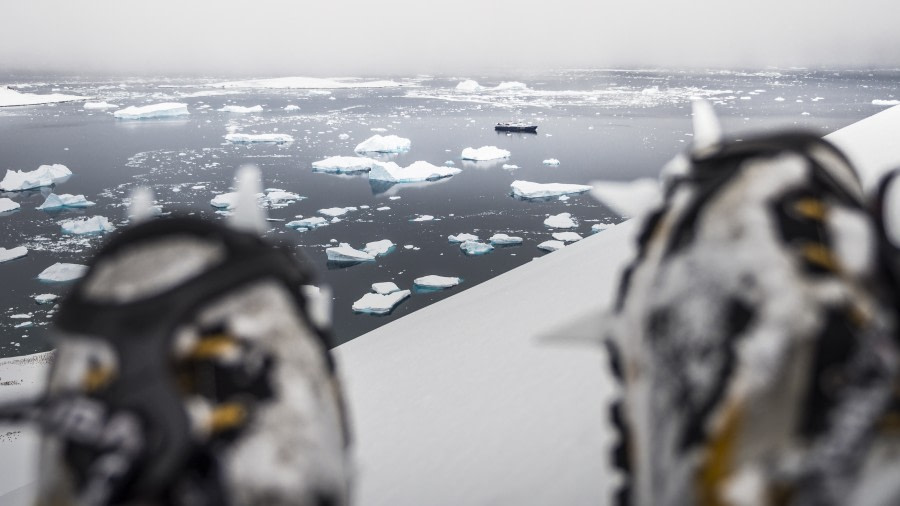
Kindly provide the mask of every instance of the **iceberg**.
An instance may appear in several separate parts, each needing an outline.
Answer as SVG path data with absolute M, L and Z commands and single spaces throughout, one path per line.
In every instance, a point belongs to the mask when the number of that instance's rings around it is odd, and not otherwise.
M 484 243 L 477 241 L 467 241 L 460 244 L 460 249 L 467 255 L 475 256 L 482 255 L 489 253 L 495 248 L 489 244 Z
M 608 226 L 610 225 L 597 223 L 592 225 L 591 230 L 592 233 L 596 233 L 605 230 L 610 227 Z
M 313 162 L 312 166 L 314 171 L 330 173 L 353 173 L 366 172 L 372 169 L 378 161 L 373 159 L 364 157 L 342 156 L 333 156 L 322 160 Z
M 85 234 L 97 234 L 114 231 L 115 227 L 110 223 L 108 219 L 102 216 L 92 216 L 94 217 L 63 221 L 60 224 L 64 234 L 84 235 Z
M 0 198 L 0 213 L 8 212 L 20 209 L 21 205 L 11 199 L 7 198 Z
M 55 263 L 38 274 L 38 279 L 47 282 L 65 282 L 74 280 L 83 276 L 89 268 L 85 265 L 68 263 Z
M 375 88 L 398 87 L 403 85 L 395 81 L 385 80 L 365 81 L 351 78 L 341 79 L 327 79 L 307 77 L 285 77 L 281 78 L 263 79 L 213 83 L 212 87 L 225 88 L 252 88 L 275 89 L 341 89 L 364 88 Z
M 5 262 L 23 257 L 27 255 L 28 250 L 23 246 L 7 249 L 0 247 L 0 263 Z
M 538 248 L 543 250 L 552 252 L 561 249 L 565 247 L 565 243 L 561 241 L 555 240 L 549 240 L 541 243 L 537 245 Z
M 453 176 L 463 171 L 457 168 L 442 166 L 436 166 L 424 161 L 417 161 L 406 167 L 401 167 L 393 162 L 375 162 L 374 166 L 370 171 L 368 176 L 370 180 L 394 183 L 407 183 L 428 181 L 432 181 Z
M 295 140 L 291 135 L 285 134 L 251 134 L 231 133 L 224 136 L 228 142 L 235 143 L 272 143 L 276 144 L 291 143 Z
M 636 217 L 659 205 L 662 201 L 662 192 L 659 181 L 654 178 L 643 178 L 627 182 L 605 181 L 593 181 L 591 193 L 593 197 L 624 217 Z
M 513 164 L 503 164 L 501 168 L 505 170 L 515 170 L 521 168 L 517 165 Z
M 118 108 L 118 105 L 109 103 L 104 101 L 105 102 L 87 102 L 83 105 L 83 109 L 88 110 L 103 110 L 113 108 Z
M 340 245 L 336 247 L 330 247 L 326 249 L 327 261 L 341 263 L 352 263 L 370 261 L 375 261 L 375 256 L 367 252 L 354 249 L 347 243 L 340 243 Z
M 478 91 L 484 89 L 477 81 L 473 80 L 464 80 L 456 85 L 455 90 L 462 92 L 471 92 Z
M 461 281 L 461 278 L 457 277 L 448 277 L 436 275 L 428 275 L 423 277 L 417 278 L 413 281 L 416 287 L 430 289 L 443 289 L 458 285 Z
M 343 208 L 336 207 L 332 207 L 334 208 L 319 209 L 318 212 L 327 216 L 333 217 L 337 217 L 342 216 L 348 212 L 353 211 L 357 211 L 357 207 L 341 207 Z
M 484 146 L 480 148 L 475 148 L 469 147 L 464 149 L 461 154 L 462 160 L 485 161 L 509 158 L 511 154 L 509 151 L 492 146 Z
M 542 199 L 565 195 L 583 193 L 591 190 L 593 186 L 587 185 L 557 183 L 548 183 L 544 184 L 520 180 L 516 180 L 510 185 L 515 196 L 525 199 Z
M 267 203 L 272 206 L 278 206 L 282 207 L 290 203 L 300 200 L 304 198 L 298 194 L 281 190 L 275 190 L 267 192 L 264 198 Z
M 95 205 L 95 203 L 87 200 L 83 195 L 59 194 L 52 193 L 45 199 L 44 203 L 36 208 L 40 210 L 57 210 L 65 208 L 83 208 Z
M 431 221 L 435 219 L 434 216 L 430 215 L 420 215 L 410 220 L 412 222 L 420 222 Z
M 449 242 L 454 243 L 462 243 L 468 241 L 477 241 L 479 240 L 478 236 L 472 234 L 464 233 L 460 233 L 462 234 L 448 236 Z
M 583 239 L 581 235 L 576 232 L 570 231 L 564 232 L 556 232 L 552 234 L 553 239 L 564 242 L 576 242 Z
M 554 158 L 549 158 L 551 159 L 547 159 L 542 162 L 544 165 L 555 166 L 561 165 L 559 160 Z
M 410 149 L 411 143 L 410 139 L 404 138 L 394 135 L 383 136 L 376 134 L 356 146 L 355 151 L 361 152 L 397 153 L 406 151 Z
M 291 104 L 284 107 L 284 111 L 288 112 L 297 111 L 301 109 L 299 106 Z
M 38 295 L 32 296 L 36 303 L 42 305 L 51 303 L 58 299 L 58 295 L 52 294 L 40 294 Z
M 15 171 L 7 170 L 6 175 L 0 183 L 0 190 L 5 191 L 22 191 L 46 186 L 50 186 L 56 183 L 65 181 L 73 174 L 65 165 L 57 164 L 51 165 L 42 165 L 36 170 L 27 172 L 23 171 Z
M 329 223 L 327 220 L 321 217 L 312 217 L 304 219 L 297 220 L 286 223 L 285 227 L 293 228 L 301 231 L 305 231 L 328 225 Z
M 187 108 L 188 104 L 182 103 L 161 103 L 144 106 L 131 106 L 114 112 L 114 117 L 121 119 L 145 119 L 162 118 L 183 116 L 190 114 Z
M 377 283 L 372 283 L 372 290 L 378 294 L 385 295 L 396 292 L 400 291 L 400 289 L 395 283 L 391 282 L 381 282 Z
M 396 245 L 391 241 L 387 239 L 381 240 L 367 243 L 363 251 L 370 254 L 370 255 L 381 256 L 385 255 L 389 253 L 394 249 Z
M 87 97 L 61 94 L 51 94 L 43 95 L 27 93 L 22 93 L 4 86 L 0 86 L 0 107 L 24 106 L 76 101 L 84 100 Z
M 261 105 L 258 105 L 250 107 L 241 106 L 233 105 L 227 105 L 217 110 L 220 112 L 235 113 L 243 114 L 248 113 L 254 113 L 263 112 L 263 109 Z
M 510 236 L 502 233 L 492 235 L 489 239 L 489 242 L 494 245 L 500 245 L 498 246 L 509 245 L 515 245 L 522 244 L 523 240 L 521 237 L 514 236 Z
M 577 222 L 572 218 L 570 213 L 561 213 L 557 215 L 552 215 L 543 221 L 545 225 L 552 228 L 577 228 Z
M 382 315 L 390 313 L 400 302 L 410 296 L 410 290 L 400 290 L 388 294 L 368 293 L 358 300 L 354 302 L 352 308 L 354 312 L 370 314 Z
M 872 100 L 872 105 L 883 106 L 891 106 L 900 105 L 900 100 L 892 99 L 888 100 L 880 99 L 874 99 L 876 100 Z

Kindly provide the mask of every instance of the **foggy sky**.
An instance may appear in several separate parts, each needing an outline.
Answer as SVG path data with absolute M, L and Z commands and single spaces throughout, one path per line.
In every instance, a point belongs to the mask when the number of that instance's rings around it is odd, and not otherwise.
M 700 0 L 683 1 L 645 0 L 592 1 L 588 0 L 333 0 L 327 1 L 217 0 L 0 0 L 0 71 L 54 71 L 84 73 L 349 76 L 358 75 L 482 73 L 553 68 L 720 67 L 762 68 L 767 66 L 900 67 L 900 0 L 760 0 L 756 1 Z

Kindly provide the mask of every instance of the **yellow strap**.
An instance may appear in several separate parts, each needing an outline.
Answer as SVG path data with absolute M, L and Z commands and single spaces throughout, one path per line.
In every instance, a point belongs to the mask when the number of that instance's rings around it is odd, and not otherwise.
M 248 413 L 245 407 L 238 403 L 225 403 L 215 407 L 210 417 L 209 424 L 211 432 L 215 433 L 231 429 L 239 426 L 245 422 Z

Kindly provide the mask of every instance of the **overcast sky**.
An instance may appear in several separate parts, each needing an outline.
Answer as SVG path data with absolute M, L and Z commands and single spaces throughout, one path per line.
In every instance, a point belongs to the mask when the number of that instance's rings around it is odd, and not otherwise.
M 0 5 L 0 71 L 44 71 L 132 73 L 224 74 L 270 76 L 291 75 L 336 76 L 435 73 L 455 75 L 553 68 L 598 67 L 676 67 L 857 66 L 900 67 L 900 0 L 753 0 L 737 2 L 725 0 L 607 0 L 331 0 L 327 1 L 217 0 L 1 0 Z

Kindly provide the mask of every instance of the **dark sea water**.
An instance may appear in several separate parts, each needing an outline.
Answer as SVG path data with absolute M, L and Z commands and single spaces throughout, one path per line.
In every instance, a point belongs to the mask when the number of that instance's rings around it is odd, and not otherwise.
M 824 71 L 708 72 L 580 70 L 539 74 L 450 77 L 392 77 L 404 86 L 372 89 L 223 89 L 210 86 L 220 78 L 83 78 L 52 76 L 0 75 L 0 81 L 23 92 L 76 94 L 125 106 L 177 101 L 187 103 L 191 114 L 187 118 L 126 121 L 114 119 L 111 111 L 84 110 L 81 102 L 0 109 L 0 170 L 34 170 L 41 164 L 62 163 L 75 175 L 55 188 L 0 194 L 21 203 L 21 210 L 0 217 L 0 247 L 27 246 L 29 255 L 0 265 L 0 356 L 18 355 L 51 349 L 52 306 L 38 306 L 30 297 L 43 293 L 64 294 L 68 285 L 40 283 L 35 276 L 54 262 L 86 263 L 103 236 L 62 236 L 59 221 L 82 216 L 103 215 L 119 226 L 126 224 L 124 200 L 137 185 L 151 186 L 165 212 L 180 211 L 223 220 L 208 203 L 214 194 L 229 191 L 236 167 L 250 163 L 261 167 L 265 186 L 298 193 L 306 199 L 271 211 L 270 237 L 292 243 L 334 292 L 334 329 L 340 343 L 545 254 L 535 246 L 552 237 L 542 221 L 550 214 L 569 212 L 580 222 L 577 231 L 587 237 L 594 223 L 617 223 L 623 219 L 585 194 L 561 200 L 533 202 L 511 198 L 509 184 L 515 180 L 585 184 L 597 179 L 624 180 L 656 175 L 662 165 L 690 142 L 690 98 L 698 96 L 712 100 L 728 133 L 800 127 L 825 134 L 885 109 L 871 101 L 900 97 L 900 71 Z M 391 186 L 369 184 L 367 177 L 313 173 L 311 163 L 332 155 L 351 156 L 356 145 L 376 133 L 398 135 L 412 140 L 410 151 L 388 158 L 404 166 L 421 159 L 439 166 L 451 160 L 463 173 L 434 183 Z M 416 292 L 387 316 L 356 315 L 350 308 L 375 282 L 390 281 L 412 290 L 413 279 L 430 274 L 463 277 L 463 284 L 446 291 Z M 380 239 L 391 239 L 399 248 L 374 262 L 336 269 L 326 263 L 325 248 L 333 242 L 347 242 L 358 248 Z M 499 248 L 484 256 L 468 257 L 446 239 L 448 234 L 475 233 L 483 240 L 498 232 L 525 237 L 522 246 Z M 338 223 L 303 233 L 283 227 L 296 216 L 315 217 L 320 208 L 369 205 L 346 215 Z M 46 213 L 35 209 L 50 192 L 81 194 L 98 204 L 88 209 Z M 223 140 L 229 129 L 246 133 L 288 133 L 296 139 L 289 145 L 232 145 Z M 510 160 L 475 164 L 459 160 L 463 148 L 494 145 L 511 151 Z M 454 86 L 467 77 L 489 88 L 508 80 L 525 83 L 527 90 L 460 92 Z M 538 135 L 494 133 L 493 124 L 514 118 L 538 123 Z M 263 113 L 237 114 L 216 111 L 225 105 L 263 106 Z M 410 222 L 422 213 L 436 217 L 432 222 Z M 560 159 L 559 167 L 542 164 L 548 158 Z M 301 107 L 296 112 L 283 110 L 289 103 Z M 518 165 L 516 171 L 500 168 L 504 163 Z M 15 314 L 31 314 L 29 319 L 10 319 Z M 15 328 L 27 320 L 33 326 Z

